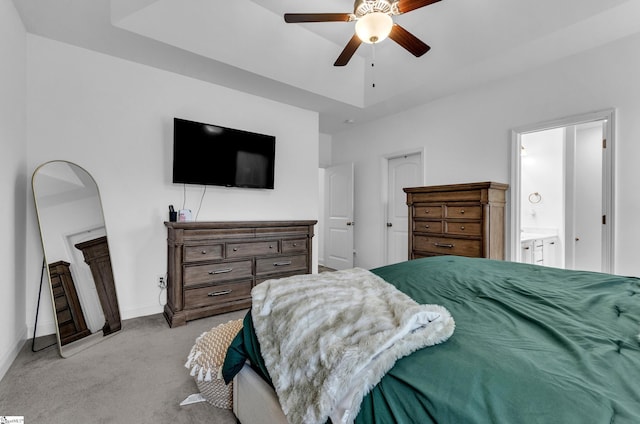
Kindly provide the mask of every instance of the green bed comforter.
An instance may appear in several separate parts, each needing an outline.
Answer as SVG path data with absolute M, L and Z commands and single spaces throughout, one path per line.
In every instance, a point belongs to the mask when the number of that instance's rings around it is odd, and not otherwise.
M 509 262 L 444 256 L 410 261 L 371 270 L 420 303 L 442 305 L 450 311 L 456 322 L 456 331 L 446 343 L 417 351 L 397 361 L 395 365 L 364 399 L 356 423 L 497 423 L 530 424 L 640 423 L 640 281 L 634 278 L 587 272 L 570 271 Z M 230 378 L 246 356 L 268 380 L 248 313 L 244 329 L 231 346 L 224 369 L 225 377 Z

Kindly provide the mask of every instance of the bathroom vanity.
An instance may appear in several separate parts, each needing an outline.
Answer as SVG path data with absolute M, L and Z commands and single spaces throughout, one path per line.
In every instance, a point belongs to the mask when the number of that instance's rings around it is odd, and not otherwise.
M 558 259 L 559 249 L 559 237 L 555 234 L 528 232 L 521 233 L 521 262 L 552 267 L 557 267 L 561 264 Z

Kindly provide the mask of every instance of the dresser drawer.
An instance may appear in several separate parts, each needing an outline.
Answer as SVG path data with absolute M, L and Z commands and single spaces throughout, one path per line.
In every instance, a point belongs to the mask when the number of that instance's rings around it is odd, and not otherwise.
M 279 279 L 288 277 L 293 276 L 298 276 L 302 274 L 298 271 L 293 270 L 288 272 L 280 273 L 272 275 L 265 275 L 259 278 L 256 278 L 254 283 L 254 287 L 266 281 L 273 279 Z
M 67 337 L 71 337 L 77 333 L 74 323 L 70 319 L 70 314 L 69 317 L 65 320 L 59 318 L 59 327 L 60 335 L 61 339 L 66 339 Z M 65 344 L 64 340 L 61 344 Z
M 262 258 L 256 259 L 256 274 L 283 273 L 300 270 L 305 271 L 307 270 L 307 255 L 296 255 L 294 256 L 279 256 L 268 258 Z
M 473 240 L 439 237 L 435 237 L 416 235 L 414 238 L 414 250 L 443 255 L 452 255 L 476 257 L 480 256 L 482 252 L 480 240 Z
M 60 282 L 59 277 L 52 277 L 51 280 L 53 295 L 55 297 L 63 295 L 65 295 L 63 286 Z
M 414 218 L 443 218 L 443 207 L 440 205 L 422 205 L 414 207 Z
M 58 320 L 60 320 L 60 313 L 65 310 L 69 311 L 68 310 L 69 306 L 66 295 L 64 296 L 58 296 L 54 298 L 56 310 L 56 312 L 58 316 Z
M 223 258 L 223 244 L 209 244 L 211 245 L 184 246 L 184 262 L 191 262 L 212 260 L 221 259 Z
M 478 205 L 473 205 L 467 206 L 463 205 L 457 206 L 447 205 L 445 208 L 445 218 L 457 218 L 478 219 L 482 219 L 482 207 Z
M 460 235 L 481 236 L 482 226 L 480 222 L 446 222 L 445 228 L 445 233 L 450 234 Z
M 413 231 L 417 232 L 428 233 L 443 233 L 443 226 L 442 221 L 422 221 L 414 220 L 414 226 Z
M 213 306 L 250 297 L 252 285 L 252 280 L 245 280 L 236 282 L 219 284 L 185 290 L 184 295 L 185 309 L 199 308 L 209 306 Z
M 275 254 L 279 252 L 278 247 L 278 243 L 277 239 L 272 241 L 251 242 L 233 243 L 227 243 L 226 248 L 226 258 L 231 258 L 244 257 L 258 255 Z
M 188 265 L 184 265 L 183 283 L 185 288 L 190 286 L 242 278 L 252 277 L 252 263 L 250 259 L 249 260 L 241 261 L 210 264 Z
M 281 244 L 282 252 L 283 253 L 305 252 L 308 250 L 307 245 L 307 239 L 294 239 L 292 240 L 282 240 Z

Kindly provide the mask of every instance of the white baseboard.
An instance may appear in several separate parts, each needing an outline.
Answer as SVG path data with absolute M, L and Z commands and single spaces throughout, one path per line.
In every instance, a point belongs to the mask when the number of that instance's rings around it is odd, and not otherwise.
M 26 326 L 14 344 L 14 346 L 5 353 L 0 359 L 0 381 L 1 381 L 13 363 L 13 362 L 19 353 L 22 349 L 27 340 L 27 331 Z

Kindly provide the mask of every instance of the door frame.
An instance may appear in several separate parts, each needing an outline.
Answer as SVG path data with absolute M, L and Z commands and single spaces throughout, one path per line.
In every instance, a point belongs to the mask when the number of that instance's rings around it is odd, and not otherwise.
M 420 165 L 422 170 L 421 177 L 421 184 L 426 185 L 426 168 L 425 164 L 426 152 L 426 147 L 417 147 L 409 149 L 397 151 L 382 155 L 380 159 L 381 177 L 381 190 L 380 194 L 381 202 L 381 215 L 383 218 L 381 226 L 382 230 L 382 236 L 381 240 L 383 248 L 383 263 L 387 265 L 389 261 L 388 242 L 388 233 L 386 230 L 386 224 L 388 221 L 388 200 L 389 180 L 388 176 L 389 168 L 389 161 L 399 157 L 417 154 L 420 155 Z
M 582 124 L 595 121 L 605 121 L 604 128 L 606 147 L 603 152 L 602 214 L 607 216 L 607 225 L 603 225 L 602 242 L 602 272 L 613 273 L 615 266 L 614 256 L 615 204 L 615 134 L 616 122 L 615 109 L 606 109 L 598 111 L 581 114 L 519 127 L 511 130 L 511 175 L 510 190 L 511 194 L 510 221 L 510 236 L 509 241 L 510 257 L 511 261 L 520 261 L 520 243 L 521 183 L 520 179 L 521 169 L 521 151 L 522 147 L 521 138 L 522 134 Z

